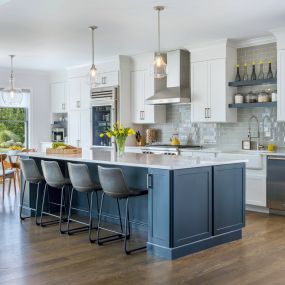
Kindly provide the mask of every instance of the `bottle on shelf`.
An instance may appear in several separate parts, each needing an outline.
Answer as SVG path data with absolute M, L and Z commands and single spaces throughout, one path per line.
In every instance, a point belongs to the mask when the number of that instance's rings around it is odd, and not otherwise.
M 252 80 L 256 80 L 257 79 L 255 69 L 255 63 L 253 60 L 252 65 L 251 81 Z
M 239 70 L 239 66 L 237 63 L 236 68 L 236 74 L 235 81 L 241 81 L 241 78 Z
M 267 63 L 269 64 L 267 76 L 267 79 L 272 79 L 273 77 L 272 67 L 271 66 L 272 62 L 270 61 Z
M 246 81 L 249 79 L 247 69 L 247 65 L 245 62 L 244 67 L 243 80 Z
M 262 61 L 259 62 L 260 66 L 260 69 L 258 77 L 259 81 L 260 80 L 264 79 L 264 75 L 263 66 L 264 62 Z

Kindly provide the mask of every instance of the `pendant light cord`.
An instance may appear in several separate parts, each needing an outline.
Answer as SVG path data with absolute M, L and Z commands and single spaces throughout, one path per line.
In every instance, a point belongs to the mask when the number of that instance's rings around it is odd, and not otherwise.
M 11 89 L 15 88 L 14 87 L 14 77 L 13 62 L 13 57 L 14 59 L 15 55 L 10 55 L 11 61 L 11 66 L 10 81 Z
M 160 55 L 160 11 L 158 8 L 158 51 Z
M 92 28 L 92 65 L 94 65 L 94 28 Z

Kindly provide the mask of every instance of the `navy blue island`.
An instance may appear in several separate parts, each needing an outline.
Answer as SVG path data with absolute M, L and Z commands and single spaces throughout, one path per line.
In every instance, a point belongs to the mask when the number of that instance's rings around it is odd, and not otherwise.
M 147 249 L 148 253 L 168 259 L 174 259 L 218 245 L 242 238 L 242 229 L 245 225 L 245 161 L 228 161 L 216 159 L 207 160 L 198 158 L 144 154 L 127 153 L 122 157 L 117 157 L 114 152 L 110 152 L 91 150 L 86 150 L 80 155 L 52 155 L 40 152 L 23 154 L 21 158 L 31 157 L 40 165 L 40 160 L 57 160 L 67 176 L 67 161 L 87 164 L 94 178 L 98 179 L 97 165 L 122 168 L 129 186 L 137 188 L 148 188 L 148 197 L 141 197 L 132 201 L 130 206 L 131 216 L 131 222 L 134 227 L 148 232 Z M 110 200 L 103 216 L 107 220 L 114 222 L 117 216 L 116 205 Z M 30 186 L 25 205 L 33 206 L 36 193 Z M 78 198 L 77 204 L 85 203 Z

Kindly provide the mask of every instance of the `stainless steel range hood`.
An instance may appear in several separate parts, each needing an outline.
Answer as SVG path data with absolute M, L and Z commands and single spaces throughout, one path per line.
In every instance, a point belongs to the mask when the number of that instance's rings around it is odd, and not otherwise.
M 173 104 L 186 103 L 190 103 L 190 53 L 185 50 L 175 50 L 167 52 L 167 84 L 166 88 L 161 90 L 150 97 L 146 100 L 146 104 L 153 105 Z

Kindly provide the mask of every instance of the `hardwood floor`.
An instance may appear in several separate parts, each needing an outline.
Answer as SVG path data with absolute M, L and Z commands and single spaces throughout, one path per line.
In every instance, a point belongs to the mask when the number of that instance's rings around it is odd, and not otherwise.
M 145 252 L 127 256 L 123 253 L 122 242 L 118 242 L 100 247 L 94 244 L 90 244 L 85 233 L 73 236 L 59 235 L 56 225 L 45 228 L 41 228 L 34 225 L 33 220 L 27 220 L 21 223 L 18 218 L 17 199 L 12 193 L 10 197 L 6 196 L 4 201 L 0 205 L 0 284 L 10 285 L 35 284 L 41 285 L 90 284 L 165 284 L 223 284 L 285 284 L 285 217 L 269 216 L 263 214 L 247 213 L 247 225 L 243 232 L 244 236 L 242 240 L 223 245 L 186 257 L 173 261 L 167 261 L 147 255 Z

